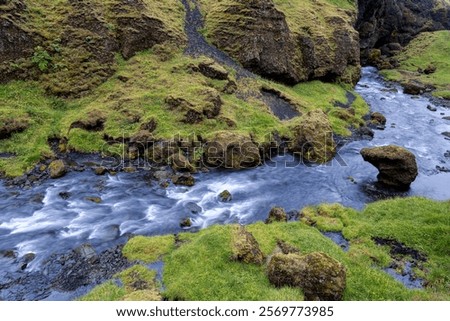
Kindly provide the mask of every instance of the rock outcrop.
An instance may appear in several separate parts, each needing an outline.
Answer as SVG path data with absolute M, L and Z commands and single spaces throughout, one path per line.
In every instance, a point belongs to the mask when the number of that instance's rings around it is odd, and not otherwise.
M 361 150 L 361 154 L 365 160 L 375 166 L 379 171 L 378 179 L 380 183 L 395 188 L 402 190 L 407 190 L 418 175 L 418 168 L 414 154 L 402 147 L 390 145 L 391 146 L 386 146 L 371 148 L 366 148 Z
M 356 17 L 356 12 L 343 10 L 326 3 L 317 4 L 313 1 L 306 1 L 306 6 L 287 7 L 282 4 L 276 4 L 271 0 L 235 0 L 219 3 L 208 8 L 206 19 L 207 26 L 210 31 L 208 36 L 212 43 L 238 61 L 246 68 L 258 74 L 284 83 L 291 84 L 312 79 L 318 79 L 329 81 L 340 79 L 346 82 L 355 83 L 359 78 L 359 51 L 358 34 L 353 27 Z
M 95 3 L 77 0 L 69 0 L 62 14 L 58 14 L 57 28 L 50 28 L 49 25 L 55 26 L 55 22 L 50 23 L 53 13 L 45 12 L 48 8 L 23 0 L 18 1 L 10 1 L 0 7 L 0 82 L 6 82 L 15 79 L 41 78 L 48 92 L 61 96 L 79 96 L 98 86 L 115 72 L 115 55 L 119 51 L 126 60 L 139 51 L 151 48 L 155 45 L 170 42 L 184 43 L 184 35 L 170 24 L 171 17 L 159 17 L 158 12 L 147 7 L 151 5 L 141 0 L 122 0 L 106 4 L 104 8 Z M 42 21 L 39 25 L 31 18 L 29 12 L 42 10 Z M 54 10 L 61 9 L 57 6 Z
M 281 253 L 273 255 L 268 265 L 268 276 L 271 283 L 278 287 L 286 286 L 295 287 L 299 287 L 303 290 L 306 300 L 311 301 L 335 301 L 342 300 L 344 291 L 346 287 L 346 269 L 341 263 L 323 253 L 316 252 L 303 256 L 296 254 L 285 254 Z
M 358 0 L 359 15 L 356 27 L 360 33 L 361 41 L 361 46 L 363 62 L 366 63 L 369 57 L 371 49 L 376 48 L 381 49 L 381 53 L 388 56 L 397 52 L 405 45 L 409 43 L 415 36 L 424 31 L 434 31 L 444 29 L 450 29 L 450 6 L 447 1 L 437 0 L 424 0 L 418 1 L 396 0 Z
M 334 141 L 332 128 L 327 115 L 321 110 L 315 110 L 310 112 L 302 118 L 301 123 L 294 129 L 295 133 L 295 139 L 293 143 L 292 150 L 302 156 L 304 160 L 311 162 L 322 163 L 329 161 L 334 157 L 336 150 L 336 145 Z
M 205 161 L 208 166 L 217 168 L 221 167 L 229 169 L 239 169 L 256 167 L 260 165 L 261 159 L 259 148 L 249 137 L 231 132 L 220 132 L 211 140 L 208 143 L 205 147 Z

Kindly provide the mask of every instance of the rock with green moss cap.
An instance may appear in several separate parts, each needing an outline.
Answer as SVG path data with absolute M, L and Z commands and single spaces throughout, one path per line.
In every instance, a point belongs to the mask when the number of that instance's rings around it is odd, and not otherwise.
M 402 147 L 392 145 L 379 147 L 362 149 L 361 154 L 365 160 L 375 166 L 379 171 L 378 180 L 385 185 L 403 190 L 407 190 L 418 175 L 418 167 L 416 161 L 415 155 L 406 149 Z
M 268 217 L 265 222 L 266 224 L 270 224 L 276 222 L 287 222 L 287 215 L 284 209 L 279 207 L 274 207 L 276 208 L 272 208 L 270 212 Z
M 63 160 L 56 160 L 51 162 L 48 168 L 49 168 L 49 173 L 51 178 L 54 179 L 60 178 L 64 176 L 67 172 L 67 167 Z
M 310 162 L 323 163 L 330 161 L 334 156 L 336 152 L 336 145 L 333 136 L 333 131 L 328 116 L 321 110 L 316 110 L 309 112 L 301 119 L 301 123 L 295 127 L 295 139 L 292 148 L 294 152 L 299 153 L 306 160 Z
M 233 226 L 232 249 L 233 254 L 231 259 L 237 261 L 249 264 L 257 264 L 259 265 L 264 263 L 265 258 L 255 237 L 242 226 Z
M 315 252 L 304 256 L 297 254 L 275 254 L 271 259 L 268 265 L 268 276 L 271 283 L 278 287 L 290 286 L 291 287 L 300 287 L 303 291 L 306 300 L 311 301 L 337 301 L 342 300 L 344 291 L 346 287 L 346 269 L 341 263 L 323 253 Z
M 188 174 L 181 174 L 179 175 L 174 175 L 172 178 L 172 182 L 176 185 L 186 186 L 190 187 L 195 185 L 195 179 L 192 175 Z
M 232 132 L 219 132 L 210 140 L 205 148 L 205 162 L 211 167 L 221 167 L 231 169 L 239 169 L 256 167 L 261 164 L 261 158 L 259 148 L 248 136 L 242 135 Z
M 227 190 L 226 190 L 221 193 L 220 193 L 218 197 L 221 202 L 230 202 L 232 199 L 232 194 Z

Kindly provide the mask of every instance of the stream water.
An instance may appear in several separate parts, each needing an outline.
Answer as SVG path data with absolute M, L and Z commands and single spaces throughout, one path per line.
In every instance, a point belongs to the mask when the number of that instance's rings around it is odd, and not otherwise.
M 86 243 L 92 244 L 99 252 L 118 243 L 123 243 L 129 234 L 153 235 L 180 232 L 180 220 L 190 216 L 193 223 L 192 229 L 204 228 L 214 224 L 225 224 L 237 222 L 246 224 L 265 219 L 271 207 L 280 205 L 288 210 L 298 210 L 309 205 L 334 202 L 360 209 L 382 193 L 374 186 L 378 170 L 362 160 L 359 151 L 364 147 L 394 144 L 406 147 L 416 155 L 420 173 L 410 190 L 402 196 L 420 195 L 439 200 L 450 199 L 450 173 L 441 172 L 435 167 L 450 168 L 450 141 L 440 133 L 450 131 L 450 123 L 442 117 L 450 115 L 450 110 L 438 106 L 435 113 L 426 108 L 431 102 L 423 97 L 414 97 L 404 94 L 399 86 L 385 83 L 374 68 L 364 68 L 362 78 L 356 89 L 371 106 L 373 111 L 384 113 L 388 121 L 386 130 L 376 130 L 374 140 L 354 141 L 344 145 L 339 151 L 340 161 L 335 160 L 325 165 L 311 167 L 299 164 L 289 155 L 279 155 L 265 165 L 255 169 L 240 171 L 215 170 L 205 174 L 198 174 L 196 186 L 190 188 L 171 186 L 165 189 L 144 179 L 145 173 L 119 174 L 115 176 L 94 176 L 91 171 L 73 172 L 58 180 L 49 180 L 28 190 L 6 187 L 0 181 L 0 255 L 0 271 L 6 274 L 17 270 L 17 259 L 9 258 L 3 254 L 13 250 L 18 258 L 34 252 L 35 258 L 27 266 L 25 272 L 39 271 L 45 259 L 55 253 L 64 253 Z M 227 203 L 220 202 L 217 195 L 225 190 L 230 191 L 234 199 Z M 2 284 L 0 276 L 0 298 L 9 299 Z M 102 202 L 97 204 L 85 199 L 92 196 L 101 198 Z

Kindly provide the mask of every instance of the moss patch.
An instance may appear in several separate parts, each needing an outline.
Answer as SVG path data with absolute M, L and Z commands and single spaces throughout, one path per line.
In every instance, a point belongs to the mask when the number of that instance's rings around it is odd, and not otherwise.
M 161 297 L 155 280 L 156 272 L 152 271 L 141 265 L 137 265 L 120 273 L 115 276 L 116 282 L 112 281 L 109 281 L 95 288 L 87 295 L 79 299 L 82 301 L 161 301 Z
M 444 30 L 445 31 L 427 32 L 421 34 L 407 45 L 396 57 L 400 63 L 399 67 L 393 70 L 384 70 L 381 72 L 387 79 L 406 83 L 411 80 L 417 80 L 425 84 L 433 85 L 438 89 L 432 94 L 437 97 L 450 98 L 450 63 L 448 55 L 450 51 L 450 31 Z M 423 73 L 419 73 L 417 69 L 425 70 L 431 65 L 436 67 L 436 72 L 429 74 Z
M 281 240 L 300 250 L 301 255 L 317 252 L 322 252 L 344 265 L 347 272 L 347 286 L 344 293 L 344 300 L 448 300 L 449 272 L 449 240 L 442 235 L 449 235 L 448 214 L 450 210 L 450 202 L 437 202 L 421 198 L 408 198 L 391 200 L 370 204 L 364 211 L 360 212 L 337 205 L 323 205 L 303 210 L 303 221 L 293 223 L 255 224 L 245 227 L 256 239 L 264 255 L 270 257 Z M 166 253 L 163 259 L 165 265 L 163 279 L 166 290 L 162 295 L 170 300 L 302 300 L 303 295 L 299 289 L 291 288 L 276 288 L 270 284 L 266 275 L 266 267 L 233 261 L 233 239 L 237 226 L 214 226 L 194 234 L 179 234 L 179 247 L 169 246 L 159 254 Z M 376 237 L 394 239 L 426 255 L 428 260 L 415 273 L 426 280 L 428 286 L 423 290 L 410 290 L 381 270 L 392 262 L 389 247 L 377 246 L 372 239 Z M 327 231 L 341 231 L 350 242 L 350 249 L 347 253 L 319 232 L 317 228 Z M 160 237 L 154 238 L 140 238 L 141 242 L 161 243 L 164 249 L 166 240 Z M 139 255 L 139 249 L 133 257 L 143 259 L 147 254 Z M 308 220 L 315 222 L 316 228 L 310 226 Z
M 162 255 L 166 254 L 172 250 L 174 246 L 174 237 L 169 235 L 170 236 L 162 236 L 150 238 L 139 236 L 132 238 L 126 245 L 123 250 L 124 255 L 129 261 L 139 260 L 146 263 L 151 263 L 157 261 Z

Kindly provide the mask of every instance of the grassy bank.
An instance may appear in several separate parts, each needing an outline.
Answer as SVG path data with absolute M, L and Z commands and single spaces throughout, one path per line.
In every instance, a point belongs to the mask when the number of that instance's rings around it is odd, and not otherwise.
M 430 32 L 422 33 L 401 51 L 396 57 L 401 64 L 398 68 L 391 70 L 383 70 L 382 74 L 389 80 L 405 83 L 412 80 L 416 80 L 436 87 L 436 89 L 433 93 L 434 96 L 450 99 L 450 62 L 448 56 L 450 49 L 450 31 L 444 30 L 445 31 Z M 429 67 L 433 67 L 437 70 L 430 74 L 417 71 L 420 69 L 423 71 Z
M 433 201 L 421 198 L 409 198 L 384 201 L 368 205 L 361 213 L 338 205 L 325 205 L 303 209 L 301 222 L 265 224 L 259 223 L 248 226 L 247 230 L 253 234 L 265 255 L 269 257 L 276 247 L 277 241 L 281 240 L 299 249 L 302 254 L 314 252 L 323 252 L 342 263 L 347 271 L 347 285 L 344 295 L 344 300 L 449 300 L 450 270 L 449 241 L 450 227 L 449 223 L 450 203 Z M 261 266 L 237 262 L 231 259 L 233 255 L 233 233 L 235 226 L 214 226 L 194 234 L 184 233 L 177 236 L 157 237 L 150 238 L 136 237 L 126 245 L 124 252 L 129 259 L 147 263 L 161 259 L 165 264 L 163 276 L 165 290 L 160 294 L 167 300 L 302 300 L 303 294 L 299 288 L 276 288 L 270 284 L 266 275 L 266 265 Z M 401 243 L 405 246 L 421 253 L 427 259 L 413 269 L 416 276 L 425 279 L 426 288 L 422 290 L 409 290 L 382 270 L 387 267 L 395 260 L 400 265 L 410 259 L 407 255 L 393 256 L 391 247 L 376 244 L 374 238 L 390 239 Z M 125 298 L 122 292 L 125 288 L 108 282 L 96 289 L 85 299 L 102 300 Z M 347 253 L 318 231 L 341 231 L 350 243 L 350 249 Z
M 301 113 L 320 108 L 328 114 L 335 132 L 344 135 L 350 135 L 348 127 L 359 127 L 362 116 L 368 112 L 368 105 L 359 97 L 353 105 L 356 115 L 341 115 L 338 108 L 334 107 L 335 102 L 346 103 L 346 90 L 350 88 L 336 84 L 328 84 L 317 81 L 300 84 L 292 88 L 262 79 L 243 79 L 237 82 L 230 69 L 230 79 L 236 82 L 236 93 L 225 93 L 224 89 L 229 81 L 208 78 L 198 72 L 192 71 L 192 67 L 208 59 L 204 58 L 195 59 L 183 55 L 181 51 L 169 46 L 157 46 L 151 50 L 140 53 L 126 62 L 118 55 L 116 59 L 117 71 L 111 78 L 82 98 L 59 98 L 48 94 L 44 89 L 46 83 L 30 81 L 18 81 L 0 86 L 0 123 L 9 119 L 26 119 L 28 126 L 23 132 L 13 133 L 10 139 L 0 139 L 0 152 L 14 153 L 15 157 L 0 160 L 0 170 L 8 176 L 18 176 L 29 170 L 38 162 L 53 155 L 48 143 L 49 138 L 63 138 L 65 142 L 64 151 L 95 152 L 113 152 L 121 146 L 107 146 L 105 137 L 119 138 L 123 137 L 128 138 L 139 132 L 142 125 L 155 119 L 157 126 L 153 134 L 156 140 L 172 139 L 177 134 L 186 138 L 194 133 L 206 139 L 218 131 L 229 130 L 252 136 L 257 142 L 263 142 L 272 132 L 278 132 L 287 137 L 291 136 L 291 128 L 298 120 L 280 121 L 270 110 L 261 99 L 260 88 L 274 88 L 290 99 Z M 200 113 L 211 106 L 211 100 L 218 98 L 221 102 L 221 109 L 218 116 L 191 123 L 185 121 L 186 109 L 169 107 L 167 102 L 168 98 L 179 99 L 196 112 Z M 74 127 L 74 123 L 86 121 L 94 117 L 104 120 L 102 127 L 94 130 Z

